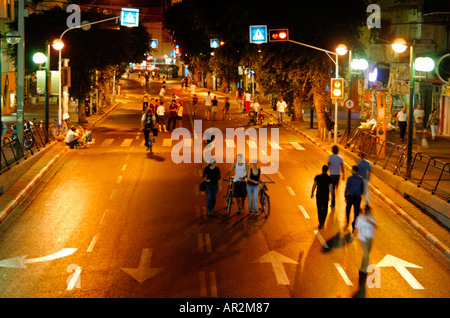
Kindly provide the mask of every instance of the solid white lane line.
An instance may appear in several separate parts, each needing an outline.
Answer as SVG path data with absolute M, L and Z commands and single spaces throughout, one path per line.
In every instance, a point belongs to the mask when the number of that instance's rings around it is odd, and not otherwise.
M 92 252 L 98 239 L 98 235 L 95 235 L 91 241 L 91 242 L 88 247 L 86 251 L 87 252 L 89 253 Z
M 300 210 L 303 214 L 306 219 L 310 219 L 310 218 L 306 210 L 302 205 L 298 205 L 298 206 Z
M 353 286 L 353 285 L 349 278 L 342 267 L 339 263 L 334 263 L 335 266 L 341 276 L 346 284 L 349 286 Z

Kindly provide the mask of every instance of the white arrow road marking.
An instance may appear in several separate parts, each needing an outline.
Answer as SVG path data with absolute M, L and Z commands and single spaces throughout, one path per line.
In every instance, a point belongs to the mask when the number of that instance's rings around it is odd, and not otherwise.
M 21 256 L 7 259 L 0 261 L 0 267 L 19 268 L 26 268 L 25 264 L 27 264 L 50 261 L 65 257 L 70 255 L 76 252 L 78 248 L 65 248 L 53 254 L 38 258 L 26 259 L 27 256 Z
M 376 265 L 382 267 L 393 267 L 397 270 L 413 289 L 425 289 L 405 267 L 419 268 L 423 268 L 419 266 L 411 263 L 410 263 L 399 258 L 393 256 L 388 254 Z
M 271 263 L 277 280 L 278 284 L 283 285 L 290 285 L 287 275 L 284 268 L 283 263 L 298 264 L 297 262 L 275 251 L 270 251 L 264 255 L 253 262 L 254 263 Z
M 138 268 L 120 268 L 125 272 L 137 281 L 141 283 L 155 276 L 163 269 L 162 267 L 158 268 L 151 268 L 151 259 L 153 251 L 152 249 L 143 249 L 141 255 L 140 262 Z

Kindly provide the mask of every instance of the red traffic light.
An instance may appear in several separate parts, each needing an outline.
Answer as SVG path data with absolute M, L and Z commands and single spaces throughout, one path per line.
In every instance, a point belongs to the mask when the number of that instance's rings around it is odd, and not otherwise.
M 289 39 L 289 34 L 288 29 L 272 29 L 270 30 L 269 31 L 269 41 L 271 42 L 284 41 L 288 41 Z

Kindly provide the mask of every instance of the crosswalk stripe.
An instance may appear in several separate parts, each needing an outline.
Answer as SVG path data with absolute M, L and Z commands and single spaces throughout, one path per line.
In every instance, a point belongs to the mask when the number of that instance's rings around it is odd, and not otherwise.
M 248 143 L 249 148 L 253 148 L 254 149 L 258 148 L 258 147 L 255 141 L 253 140 L 247 140 L 247 145 Z
M 229 139 L 225 139 L 226 147 L 229 148 L 234 148 L 235 146 L 234 140 Z
M 105 139 L 101 146 L 103 147 L 108 146 L 110 146 L 114 139 Z
M 300 150 L 305 150 L 305 148 L 304 148 L 297 142 L 290 142 L 290 143 L 295 149 Z
M 172 144 L 172 139 L 167 139 L 167 138 L 163 140 L 163 142 L 162 146 L 165 147 L 170 147 Z
M 281 149 L 284 149 L 280 147 L 278 143 L 273 141 L 269 141 L 269 145 L 270 144 L 272 148 L 277 149 L 283 150 Z
M 128 147 L 130 146 L 132 141 L 134 140 L 132 139 L 126 139 L 122 142 L 121 147 Z

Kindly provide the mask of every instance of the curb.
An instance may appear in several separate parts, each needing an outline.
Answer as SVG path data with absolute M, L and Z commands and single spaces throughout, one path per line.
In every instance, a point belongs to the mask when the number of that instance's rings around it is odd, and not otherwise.
M 27 185 L 1 212 L 0 210 L 0 225 L 11 213 L 27 196 L 37 186 L 39 182 L 49 170 L 65 153 L 68 149 L 64 149 L 53 158 L 32 180 Z
M 450 259 L 450 248 L 443 243 L 439 240 L 430 232 L 423 226 L 412 217 L 399 206 L 377 188 L 371 184 L 368 185 L 374 193 L 378 197 L 385 203 L 395 212 L 400 216 L 414 229 L 418 232 L 430 243 L 442 253 L 448 259 Z M 321 149 L 330 155 L 331 153 L 328 146 L 325 146 L 318 142 L 308 135 L 307 135 L 291 125 L 286 123 L 283 123 L 288 127 L 306 138 Z M 270 113 L 270 116 L 275 117 L 274 115 Z M 347 164 L 346 164 L 347 168 L 351 167 Z

